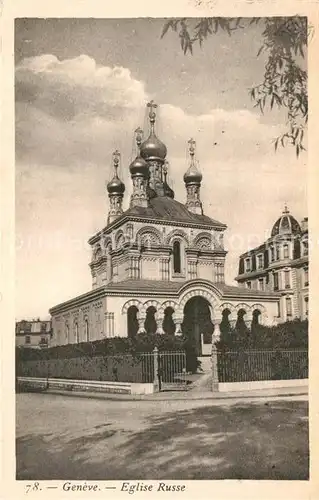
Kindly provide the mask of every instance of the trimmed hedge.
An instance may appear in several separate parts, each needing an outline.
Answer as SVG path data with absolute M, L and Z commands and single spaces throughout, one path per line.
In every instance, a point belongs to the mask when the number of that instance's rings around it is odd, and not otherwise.
M 182 351 L 186 352 L 186 371 L 196 372 L 199 365 L 195 349 L 188 337 L 184 336 L 177 336 L 165 334 L 139 334 L 133 338 L 121 337 L 107 338 L 100 340 L 89 342 L 84 342 L 77 344 L 69 344 L 42 349 L 16 348 L 16 365 L 24 361 L 35 361 L 57 359 L 65 360 L 79 358 L 91 358 L 99 356 L 111 356 L 130 355 L 134 358 L 138 357 L 138 353 L 152 352 L 156 346 L 161 351 Z
M 308 321 L 294 320 L 269 327 L 261 325 L 253 325 L 250 331 L 245 326 L 239 329 L 232 329 L 227 325 L 221 323 L 221 340 L 218 345 L 218 350 L 257 349 L 308 349 Z

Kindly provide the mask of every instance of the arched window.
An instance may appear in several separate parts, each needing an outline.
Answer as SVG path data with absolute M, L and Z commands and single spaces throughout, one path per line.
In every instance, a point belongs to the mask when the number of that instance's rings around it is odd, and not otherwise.
M 173 244 L 173 270 L 175 274 L 180 274 L 181 272 L 181 245 L 180 241 L 176 240 Z
M 284 243 L 283 250 L 283 255 L 284 259 L 288 259 L 289 257 L 289 247 L 287 243 L 285 245 Z

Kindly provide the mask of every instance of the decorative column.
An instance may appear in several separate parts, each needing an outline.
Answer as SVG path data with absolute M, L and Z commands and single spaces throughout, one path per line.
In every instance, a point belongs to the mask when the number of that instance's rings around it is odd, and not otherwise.
M 156 333 L 159 334 L 164 334 L 163 325 L 164 316 L 162 312 L 156 312 L 154 315 L 155 320 L 157 325 L 157 328 Z
M 214 330 L 212 338 L 211 364 L 212 370 L 212 391 L 214 392 L 218 392 L 219 388 L 218 367 L 217 347 L 216 346 L 220 339 L 220 323 L 221 319 L 215 319 L 214 322 Z
M 174 313 L 172 314 L 172 318 L 174 322 L 176 327 L 175 332 L 175 336 L 178 335 L 182 335 L 182 330 L 181 326 L 183 322 L 183 316 L 179 316 Z
M 140 317 L 138 313 L 137 319 L 138 321 L 138 327 L 139 325 L 138 332 L 136 333 L 141 334 L 145 333 L 145 328 L 144 324 L 146 319 L 146 317 Z
M 235 329 L 237 321 L 237 316 L 236 311 L 235 311 L 231 313 L 229 319 L 229 323 L 231 328 L 234 329 Z
M 248 311 L 245 316 L 244 319 L 246 326 L 249 330 L 251 330 L 252 322 L 252 315 L 251 311 Z

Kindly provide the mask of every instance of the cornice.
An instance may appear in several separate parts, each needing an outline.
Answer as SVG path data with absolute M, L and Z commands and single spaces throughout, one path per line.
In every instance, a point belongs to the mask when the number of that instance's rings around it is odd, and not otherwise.
M 159 219 L 154 219 L 150 217 L 135 216 L 125 216 L 119 220 L 115 220 L 111 225 L 106 226 L 100 231 L 91 237 L 87 242 L 91 245 L 97 242 L 104 235 L 112 233 L 116 229 L 120 227 L 128 222 L 135 222 L 148 223 L 156 225 L 165 226 L 172 226 L 187 228 L 201 229 L 221 231 L 227 229 L 227 225 L 223 224 L 213 224 L 215 223 L 208 224 L 204 224 L 192 222 L 182 222 L 173 220 Z
M 57 305 L 49 309 L 49 313 L 52 315 L 61 313 L 67 310 L 72 307 L 79 307 L 87 303 L 88 300 L 92 301 L 104 298 L 108 293 L 104 284 L 103 286 L 71 299 Z

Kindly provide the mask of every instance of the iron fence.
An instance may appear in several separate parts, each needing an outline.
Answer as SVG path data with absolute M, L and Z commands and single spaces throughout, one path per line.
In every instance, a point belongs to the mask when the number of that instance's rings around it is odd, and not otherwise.
M 41 359 L 24 361 L 18 360 L 16 363 L 16 375 L 25 377 L 50 378 L 57 378 L 83 380 L 110 381 L 138 383 L 157 383 L 160 389 L 167 389 L 169 385 L 177 387 L 186 384 L 186 354 L 182 351 L 159 351 L 155 348 L 154 351 L 131 354 L 122 354 L 110 356 L 82 356 L 74 358 L 58 359 L 47 359 L 44 357 Z
M 186 374 L 186 353 L 183 351 L 159 351 L 157 360 L 158 368 L 158 376 L 159 390 L 178 389 L 186 388 L 185 387 L 187 383 Z
M 235 382 L 290 379 L 299 379 L 308 378 L 308 350 L 250 350 L 217 352 L 219 382 Z

